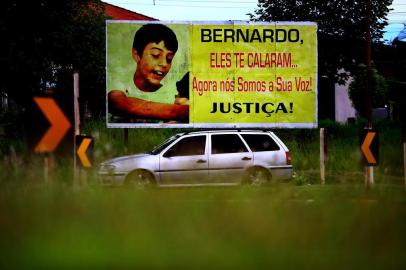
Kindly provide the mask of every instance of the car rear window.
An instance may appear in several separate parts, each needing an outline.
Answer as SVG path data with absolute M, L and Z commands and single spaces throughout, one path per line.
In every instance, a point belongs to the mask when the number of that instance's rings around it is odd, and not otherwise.
M 256 152 L 271 151 L 275 151 L 280 150 L 280 148 L 270 136 L 265 134 L 242 134 L 242 136 L 247 143 L 251 150 L 251 151 Z
M 220 135 L 212 135 L 212 154 L 236 153 L 246 152 L 248 152 L 248 150 L 240 138 L 237 134 L 222 134 Z

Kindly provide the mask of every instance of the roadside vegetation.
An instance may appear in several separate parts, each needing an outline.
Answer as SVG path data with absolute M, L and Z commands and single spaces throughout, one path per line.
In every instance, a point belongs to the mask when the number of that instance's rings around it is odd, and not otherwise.
M 94 176 L 97 165 L 104 160 L 119 156 L 146 152 L 176 133 L 192 130 L 180 129 L 129 129 L 127 143 L 125 140 L 124 129 L 107 129 L 104 120 L 94 120 L 85 122 L 82 128 L 82 134 L 89 134 L 94 137 L 93 160 L 93 167 L 88 173 L 90 182 L 95 182 Z M 365 123 L 341 125 L 330 121 L 321 121 L 318 126 L 327 129 L 327 161 L 326 165 L 327 183 L 363 183 L 363 169 L 359 147 L 360 141 L 359 134 Z M 3 172 L 0 176 L 0 184 L 13 186 L 17 182 L 41 181 L 36 177 L 30 177 L 35 175 L 39 177 L 43 174 L 43 155 L 34 154 L 27 144 L 27 139 L 19 137 L 13 133 L 7 138 L 4 132 L 3 138 L 0 142 L 0 151 L 2 158 L 0 162 L 0 167 Z M 303 179 L 298 182 L 303 182 L 315 184 L 319 183 L 319 129 L 275 129 L 274 132 L 283 140 L 290 150 L 292 157 L 292 163 L 297 174 Z M 379 132 L 380 142 L 379 166 L 375 168 L 375 178 L 377 183 L 403 184 L 403 159 L 400 123 L 392 122 L 379 122 L 374 124 L 375 129 Z M 66 142 L 61 153 L 57 152 L 53 155 L 55 163 L 52 174 L 72 175 L 73 156 L 72 144 Z M 72 177 L 55 178 L 55 182 L 60 182 L 68 184 L 72 182 Z
M 30 153 L 25 141 L 16 136 L 1 140 L 0 185 L 0 269 L 73 268 L 78 269 L 101 268 L 169 269 L 186 268 L 247 269 L 403 269 L 406 264 L 405 254 L 406 250 L 406 194 L 403 184 L 400 130 L 396 123 L 376 123 L 375 127 L 379 130 L 381 146 L 380 166 L 376 168 L 376 182 L 371 190 L 364 190 L 363 169 L 360 163 L 358 131 L 363 124 L 339 125 L 329 122 L 319 123 L 328 129 L 328 156 L 326 185 L 319 185 L 319 129 L 293 130 L 274 130 L 289 147 L 293 157 L 293 164 L 297 175 L 292 181 L 257 187 L 248 186 L 135 190 L 136 189 L 106 187 L 98 185 L 94 173 L 99 162 L 112 157 L 146 151 L 173 134 L 185 130 L 161 129 L 131 129 L 128 133 L 128 144 L 124 145 L 124 131 L 120 129 L 106 129 L 104 121 L 91 121 L 84 124 L 82 132 L 93 135 L 95 140 L 93 169 L 87 172 L 88 186 L 73 185 L 72 150 L 66 155 L 54 155 L 54 166 L 48 177 L 44 178 L 44 156 Z

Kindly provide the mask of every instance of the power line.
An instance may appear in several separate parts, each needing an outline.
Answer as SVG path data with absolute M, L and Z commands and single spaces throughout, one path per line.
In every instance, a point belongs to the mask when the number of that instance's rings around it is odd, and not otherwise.
M 181 7 L 200 8 L 246 8 L 255 7 L 251 5 L 247 6 L 238 6 L 240 7 L 232 6 L 218 6 L 198 5 L 187 5 L 187 3 L 198 3 L 205 4 L 203 3 L 220 4 L 257 4 L 257 1 L 240 1 L 232 0 L 228 1 L 220 0 L 204 0 L 206 1 L 200 0 L 157 0 L 153 2 L 149 1 L 143 3 L 127 2 L 115 2 L 115 4 L 122 5 L 130 5 L 153 6 Z M 406 11 L 392 11 L 387 14 L 399 14 L 401 15 L 406 14 Z M 394 4 L 391 6 L 406 6 L 406 2 L 405 4 Z M 158 2 L 174 3 L 172 4 L 162 4 Z M 186 4 L 175 4 L 180 2 Z
M 155 3 L 156 4 L 160 2 L 199 2 L 203 3 L 207 2 L 222 3 L 244 3 L 253 4 L 257 4 L 257 1 L 240 1 L 232 0 L 228 1 L 220 0 L 216 1 L 218 0 L 156 0 Z M 127 1 L 129 2 L 121 2 L 119 3 L 128 4 L 136 4 L 132 1 Z M 145 0 L 144 2 L 147 2 L 154 3 L 149 0 Z
M 156 0 L 156 2 L 190 2 L 199 2 L 203 3 L 207 2 L 224 3 L 244 3 L 255 4 L 258 2 L 256 1 L 234 1 L 236 0 L 227 1 L 207 0 L 173 0 Z
M 223 1 L 209 0 L 205 1 L 199 0 L 191 0 L 187 1 L 175 0 L 159 0 L 159 2 L 158 1 L 152 2 L 147 1 L 147 3 L 145 2 L 141 3 L 129 2 L 115 2 L 115 4 L 132 5 L 152 5 L 156 6 L 158 5 L 162 6 L 163 5 L 168 5 L 159 3 L 160 2 L 172 2 L 177 3 L 175 2 L 190 3 L 207 3 L 226 4 L 255 4 L 258 2 L 238 1 Z
M 228 1 L 220 0 L 204 0 L 206 1 L 200 0 L 157 0 L 153 1 L 149 0 L 146 2 L 141 3 L 129 2 L 116 2 L 113 4 L 135 6 L 133 5 L 144 6 L 167 7 L 193 8 L 216 9 L 241 9 L 254 8 L 257 6 L 249 5 L 245 5 L 248 4 L 256 4 L 256 1 L 240 1 L 232 0 Z M 390 15 L 402 15 L 406 14 L 406 11 L 392 11 L 387 13 Z M 224 4 L 246 4 L 244 5 L 238 6 L 222 5 Z M 205 3 L 215 4 L 217 5 L 199 5 Z M 402 4 L 394 4 L 391 6 L 396 5 L 406 6 L 406 4 L 400 3 Z M 192 5 L 188 5 L 187 3 L 192 3 Z M 219 7 L 217 4 L 223 4 Z M 158 2 L 166 2 L 164 4 Z M 183 4 L 175 4 L 180 2 Z M 194 5 L 195 2 L 198 5 Z M 398 23 L 404 23 L 403 22 Z
M 151 4 L 133 3 L 116 3 L 114 4 L 123 5 L 129 5 L 148 6 L 152 6 L 171 7 L 176 7 L 195 8 L 225 8 L 244 9 L 251 8 L 251 6 L 238 6 L 240 7 L 232 6 L 205 6 L 195 5 L 191 5 L 167 4 L 154 4 L 156 5 Z
M 199 2 L 204 3 L 208 2 L 221 3 L 239 3 L 256 4 L 259 2 L 255 1 L 243 1 L 229 0 L 231 1 L 225 0 L 154 0 L 155 4 L 159 3 L 160 2 Z M 406 6 L 406 3 L 395 3 L 390 6 Z M 117 4 L 136 4 L 133 2 L 121 2 Z M 151 2 L 151 0 L 145 0 L 145 2 Z
M 152 0 L 145 0 L 145 2 L 143 3 L 136 3 L 132 1 L 130 2 L 116 2 L 116 4 L 137 5 L 162 5 L 158 3 L 161 2 L 173 2 L 194 3 L 208 3 L 227 4 L 256 4 L 259 2 L 255 1 L 240 1 L 232 0 L 228 1 L 224 0 L 156 0 L 152 2 L 150 1 Z M 399 4 L 393 4 L 390 6 L 406 6 L 406 3 L 401 3 Z M 149 3 L 144 3 L 147 2 Z

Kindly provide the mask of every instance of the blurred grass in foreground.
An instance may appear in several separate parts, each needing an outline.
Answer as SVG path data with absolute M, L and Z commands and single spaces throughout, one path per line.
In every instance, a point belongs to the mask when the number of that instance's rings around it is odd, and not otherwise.
M 406 265 L 406 192 L 398 186 L 381 185 L 366 193 L 362 185 L 313 185 L 295 186 L 289 182 L 262 187 L 156 189 L 141 191 L 122 188 L 102 188 L 95 186 L 86 191 L 75 192 L 68 188 L 56 185 L 45 186 L 14 192 L 0 190 L 0 233 L 1 269 L 27 268 L 31 269 L 56 268 L 87 269 L 91 268 L 114 269 L 126 268 L 139 269 L 159 268 L 164 269 L 181 268 L 218 269 L 403 269 Z
M 403 186 L 403 164 L 399 127 L 381 126 L 381 165 L 375 169 L 375 187 L 366 193 L 363 184 L 363 170 L 359 163 L 358 126 L 322 123 L 328 130 L 329 149 L 326 186 L 319 185 L 319 152 L 318 129 L 298 130 L 274 130 L 291 150 L 297 177 L 290 182 L 273 184 L 259 188 L 245 187 L 217 188 L 157 189 L 142 191 L 120 188 L 98 187 L 94 170 L 99 162 L 112 157 L 146 151 L 181 130 L 165 129 L 130 129 L 128 145 L 124 145 L 123 129 L 107 129 L 103 121 L 90 121 L 83 126 L 83 133 L 91 134 L 95 137 L 94 168 L 88 173 L 89 189 L 76 190 L 72 187 L 73 179 L 72 161 L 70 157 L 55 157 L 55 165 L 46 185 L 44 178 L 43 156 L 30 154 L 25 148 L 23 138 L 16 137 L 1 141 L 0 184 L 0 269 L 88 268 L 115 269 L 125 268 L 136 269 L 158 268 L 163 269 L 186 268 L 217 269 L 406 269 L 406 193 Z

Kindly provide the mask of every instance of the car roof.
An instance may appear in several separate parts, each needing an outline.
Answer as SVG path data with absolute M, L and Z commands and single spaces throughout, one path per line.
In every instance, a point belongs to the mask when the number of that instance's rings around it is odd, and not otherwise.
M 271 133 L 271 131 L 269 130 L 259 130 L 241 129 L 221 129 L 217 130 L 210 130 L 192 131 L 178 134 L 181 135 L 197 134 L 201 134 L 212 133 L 210 134 L 219 133 L 240 133 L 244 132 L 263 133 Z

